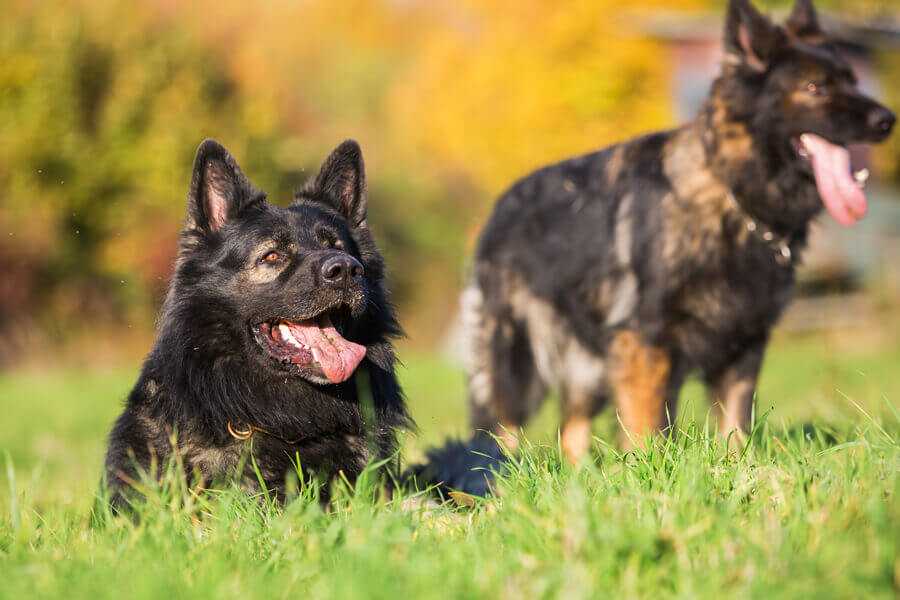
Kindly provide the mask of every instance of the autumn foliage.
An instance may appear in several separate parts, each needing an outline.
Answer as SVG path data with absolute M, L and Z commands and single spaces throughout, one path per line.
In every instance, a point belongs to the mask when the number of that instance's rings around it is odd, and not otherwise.
M 0 364 L 20 358 L 25 351 L 72 339 L 134 331 L 143 344 L 166 284 L 183 211 L 193 151 L 204 137 L 217 137 L 238 159 L 251 179 L 282 204 L 334 146 L 349 136 L 361 141 L 369 174 L 371 223 L 388 259 L 395 298 L 414 341 L 435 341 L 448 322 L 472 243 L 497 193 L 519 176 L 536 166 L 672 123 L 669 70 L 663 46 L 639 34 L 641 17 L 656 11 L 706 10 L 711 3 L 692 0 L 641 2 L 639 7 L 612 0 L 537 1 L 365 0 L 244 3 L 110 0 L 43 2 L 9 0 L 0 25 L 0 211 Z

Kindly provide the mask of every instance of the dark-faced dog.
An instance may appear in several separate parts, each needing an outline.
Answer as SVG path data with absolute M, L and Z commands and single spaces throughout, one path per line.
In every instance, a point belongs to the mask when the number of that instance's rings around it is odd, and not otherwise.
M 527 422 L 551 387 L 559 391 L 563 404 L 562 448 L 572 460 L 589 447 L 591 417 L 612 396 L 629 437 L 638 438 L 667 426 L 685 376 L 699 370 L 720 413 L 722 432 L 746 431 L 759 368 L 772 327 L 791 298 L 797 263 L 811 223 L 824 205 L 837 221 L 849 225 L 866 213 L 865 194 L 851 173 L 846 143 L 884 141 L 894 125 L 894 114 L 857 90 L 855 75 L 823 32 L 809 0 L 799 0 L 784 27 L 773 24 L 745 0 L 731 0 L 725 30 L 726 63 L 697 119 L 675 130 L 652 134 L 535 171 L 514 185 L 499 200 L 478 244 L 471 284 L 463 296 L 463 311 L 471 339 L 467 370 L 472 426 L 503 436 Z
M 328 158 L 318 174 L 286 209 L 267 203 L 265 194 L 252 186 L 230 154 L 217 142 L 207 139 L 197 151 L 188 201 L 186 224 L 181 237 L 173 279 L 159 318 L 158 336 L 110 436 L 105 472 L 115 506 L 128 501 L 135 481 L 161 470 L 177 454 L 187 479 L 204 486 L 215 480 L 235 480 L 250 489 L 259 489 L 257 471 L 267 489 L 284 500 L 286 476 L 299 464 L 305 474 L 328 477 L 342 472 L 351 482 L 371 460 L 393 459 L 398 427 L 411 425 L 394 371 L 394 355 L 390 339 L 400 333 L 384 288 L 384 265 L 366 221 L 366 189 L 362 153 L 355 141 L 344 142 Z

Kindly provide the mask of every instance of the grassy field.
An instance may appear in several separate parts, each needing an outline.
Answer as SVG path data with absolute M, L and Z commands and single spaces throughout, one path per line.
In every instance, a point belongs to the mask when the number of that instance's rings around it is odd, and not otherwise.
M 550 401 L 526 434 L 530 442 L 502 484 L 501 498 L 478 503 L 474 508 L 425 506 L 400 497 L 387 505 L 374 500 L 374 486 L 365 483 L 337 497 L 329 512 L 302 496 L 277 513 L 233 490 L 184 503 L 179 490 L 163 490 L 149 505 L 138 524 L 120 519 L 102 529 L 90 526 L 90 512 L 109 428 L 137 370 L 85 374 L 62 371 L 13 373 L 0 376 L 0 463 L 6 485 L 0 486 L 0 598 L 206 598 L 330 598 L 711 597 L 896 598 L 900 590 L 900 508 L 900 417 L 892 406 L 900 403 L 900 343 L 817 336 L 778 339 L 770 350 L 759 389 L 760 427 L 743 456 L 728 452 L 705 428 L 707 410 L 699 384 L 690 384 L 682 394 L 681 434 L 652 454 L 616 454 L 614 415 L 606 413 L 595 421 L 596 440 L 593 464 L 574 469 L 560 462 L 556 442 L 556 406 Z M 416 461 L 424 448 L 465 429 L 464 388 L 459 369 L 432 356 L 410 355 L 401 374 L 421 434 L 407 439 L 406 458 Z

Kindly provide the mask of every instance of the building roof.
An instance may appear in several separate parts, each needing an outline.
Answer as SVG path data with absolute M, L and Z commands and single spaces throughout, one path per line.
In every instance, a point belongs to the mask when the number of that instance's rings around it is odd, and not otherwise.
M 864 49 L 889 48 L 900 48 L 900 12 L 886 13 L 864 19 L 841 13 L 819 13 L 823 28 L 833 37 L 844 43 Z M 722 32 L 722 16 L 714 14 L 690 14 L 670 12 L 665 12 L 641 19 L 639 29 L 648 35 L 665 40 L 679 42 L 702 41 L 721 38 Z M 782 22 L 787 16 L 776 12 L 772 18 L 777 22 Z

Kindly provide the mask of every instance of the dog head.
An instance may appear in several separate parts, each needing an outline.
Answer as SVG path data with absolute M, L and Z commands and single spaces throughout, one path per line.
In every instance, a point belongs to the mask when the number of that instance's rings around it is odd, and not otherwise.
M 362 154 L 356 142 L 347 140 L 332 152 L 318 174 L 287 208 L 275 206 L 247 180 L 233 157 L 215 140 L 205 140 L 197 150 L 175 282 L 169 296 L 167 315 L 183 328 L 184 343 L 209 356 L 246 356 L 250 367 L 284 377 L 300 377 L 314 384 L 338 383 L 349 379 L 366 354 L 365 340 L 359 339 L 360 324 L 370 307 L 381 303 L 383 264 L 366 225 L 366 187 Z
M 884 140 L 890 133 L 895 121 L 894 113 L 860 92 L 851 66 L 839 54 L 834 43 L 823 32 L 811 0 L 798 0 L 787 22 L 782 26 L 776 25 L 758 12 L 748 0 L 730 0 L 724 36 L 726 63 L 721 101 L 727 106 L 730 119 L 744 123 L 755 142 L 779 169 L 788 169 L 815 186 L 819 198 L 812 198 L 818 207 L 822 202 L 837 221 L 850 225 L 866 213 L 866 198 L 862 190 L 863 176 L 851 174 L 850 156 L 846 148 L 847 143 L 872 143 Z

